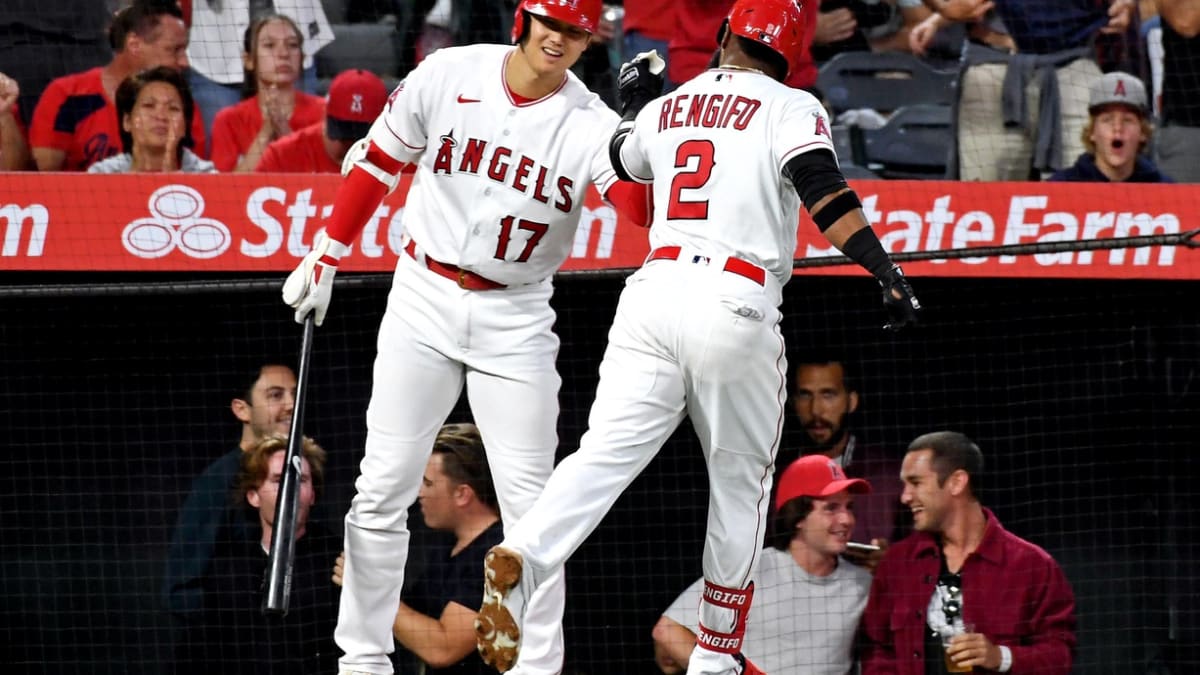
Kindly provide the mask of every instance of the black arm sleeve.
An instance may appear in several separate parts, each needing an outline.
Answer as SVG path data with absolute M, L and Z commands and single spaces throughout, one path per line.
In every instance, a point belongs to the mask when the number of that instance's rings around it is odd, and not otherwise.
M 833 154 L 827 150 L 815 150 L 797 155 L 786 163 L 782 171 L 783 176 L 792 182 L 807 209 L 811 212 L 813 208 L 823 197 L 848 187 L 844 177 L 837 165 Z
M 628 173 L 622 162 L 620 150 L 626 138 L 633 130 L 633 121 L 622 121 L 617 127 L 610 139 L 609 148 L 610 162 L 618 178 L 625 181 L 634 182 L 634 180 Z

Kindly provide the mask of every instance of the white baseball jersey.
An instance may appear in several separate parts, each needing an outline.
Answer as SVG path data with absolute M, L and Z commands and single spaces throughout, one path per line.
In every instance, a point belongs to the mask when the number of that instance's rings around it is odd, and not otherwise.
M 424 59 L 395 90 L 368 137 L 386 153 L 402 161 L 418 164 L 404 211 L 405 231 L 434 259 L 467 269 L 508 286 L 532 283 L 550 277 L 565 260 L 571 248 L 589 185 L 594 184 L 603 195 L 615 180 L 606 145 L 619 117 L 569 71 L 560 89 L 536 101 L 515 103 L 504 81 L 504 67 L 516 48 L 482 44 L 442 49 Z
M 560 341 L 553 333 L 552 276 L 569 254 L 590 184 L 605 193 L 615 180 L 606 144 L 619 118 L 568 72 L 558 90 L 536 101 L 516 102 L 505 85 L 504 68 L 517 49 L 497 44 L 445 48 L 427 57 L 392 94 L 368 136 L 385 154 L 418 167 L 403 215 L 405 231 L 428 258 L 461 267 L 509 287 L 469 291 L 408 255 L 401 255 L 380 327 L 364 453 L 355 497 L 346 518 L 346 567 L 335 639 L 345 654 L 338 662 L 344 671 L 390 673 L 391 630 L 407 560 L 407 510 L 418 497 L 422 473 L 438 430 L 464 392 L 483 437 L 506 529 L 532 506 L 554 466 L 561 380 L 555 367 Z M 520 674 L 553 675 L 562 671 L 565 588 L 562 573 L 549 575 L 528 601 L 521 630 Z
M 718 67 L 709 70 L 643 107 L 620 152 L 624 166 L 637 182 L 653 182 L 655 214 L 650 233 L 651 246 L 681 245 L 745 259 L 767 268 L 783 285 L 791 276 L 801 201 L 781 170 L 795 155 L 820 149 L 834 152 L 826 112 L 817 99 L 804 91 L 791 88 L 758 71 Z M 716 148 L 723 148 L 727 154 L 718 155 Z
M 853 663 L 853 645 L 859 621 L 867 602 L 871 578 L 867 571 L 849 563 L 840 564 L 831 575 L 820 577 L 811 575 L 799 566 L 787 552 L 769 548 L 764 550 L 756 573 L 753 605 L 748 617 L 743 654 L 765 673 L 803 673 L 807 675 L 847 675 Z M 697 633 L 703 579 L 699 579 L 676 599 L 663 615 Z

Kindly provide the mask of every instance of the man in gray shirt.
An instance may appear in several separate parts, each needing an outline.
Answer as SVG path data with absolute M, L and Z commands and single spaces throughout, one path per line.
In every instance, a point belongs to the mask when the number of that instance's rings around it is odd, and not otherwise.
M 783 472 L 776 497 L 776 512 L 770 549 L 765 549 L 754 577 L 753 609 L 747 620 L 742 655 L 764 673 L 805 673 L 815 675 L 846 675 L 854 665 L 853 641 L 871 584 L 871 574 L 861 567 L 843 563 L 838 556 L 845 551 L 855 526 L 854 496 L 870 492 L 871 486 L 865 479 L 847 479 L 838 463 L 823 455 L 809 455 L 796 460 Z M 653 628 L 656 661 L 663 673 L 683 673 L 695 643 L 703 579 L 699 579 L 676 599 Z

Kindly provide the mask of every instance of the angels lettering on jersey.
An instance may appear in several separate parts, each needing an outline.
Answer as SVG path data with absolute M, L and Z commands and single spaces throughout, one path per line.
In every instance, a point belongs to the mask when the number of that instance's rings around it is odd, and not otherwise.
M 460 143 L 452 130 L 441 137 L 432 168 L 434 176 L 451 176 L 458 172 L 482 175 L 544 204 L 551 204 L 562 213 L 570 213 L 575 206 L 571 190 L 575 183 L 568 176 L 555 176 L 550 168 L 502 144 L 471 137 Z

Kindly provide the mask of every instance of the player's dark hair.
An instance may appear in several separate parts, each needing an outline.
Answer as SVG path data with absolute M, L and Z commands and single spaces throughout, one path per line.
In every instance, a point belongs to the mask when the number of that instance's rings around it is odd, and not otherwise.
M 277 452 L 286 451 L 288 446 L 288 437 L 281 435 L 270 435 L 260 440 L 249 450 L 242 453 L 233 499 L 239 504 L 243 503 L 246 493 L 260 487 L 268 478 L 271 457 Z M 324 471 L 327 455 L 326 451 L 311 438 L 304 436 L 301 448 L 301 454 L 309 463 L 314 491 L 319 498 L 323 490 Z
M 499 514 L 499 506 L 483 443 L 478 428 L 473 424 L 449 424 L 442 427 L 435 440 L 433 452 L 442 456 L 442 471 L 456 484 L 464 484 L 469 486 L 484 505 Z
M 125 117 L 133 112 L 141 91 L 150 83 L 161 82 L 170 85 L 176 89 L 181 100 L 184 123 L 184 134 L 176 149 L 176 161 L 178 166 L 182 159 L 182 154 L 185 147 L 190 147 L 194 145 L 191 133 L 195 110 L 192 94 L 186 80 L 180 72 L 165 66 L 158 66 L 130 76 L 120 83 L 115 93 L 115 101 L 121 143 L 125 153 L 133 153 L 133 138 L 131 133 L 124 128 Z
M 287 24 L 292 28 L 300 42 L 301 63 L 303 67 L 304 45 L 304 35 L 294 20 L 283 14 L 272 13 L 263 15 L 251 22 L 244 32 L 243 39 L 243 52 L 249 56 L 249 61 L 254 65 L 254 71 L 244 66 L 243 70 L 242 95 L 243 99 L 251 98 L 258 93 L 257 75 L 256 71 L 258 67 L 256 46 L 259 33 L 268 24 L 274 21 L 281 21 Z M 298 72 L 297 77 L 302 76 Z
M 173 16 L 183 21 L 184 15 L 176 0 L 135 0 L 131 5 L 116 12 L 108 29 L 108 40 L 113 52 L 122 52 L 126 41 L 131 34 L 136 34 L 145 41 L 152 41 L 162 16 Z
M 959 470 L 965 471 L 969 477 L 968 489 L 973 497 L 977 500 L 981 499 L 983 488 L 984 460 L 980 448 L 968 437 L 962 433 L 950 431 L 939 431 L 922 435 L 911 442 L 908 447 L 908 452 L 931 450 L 931 466 L 938 476 L 939 486 L 943 485 L 951 474 Z
M 801 495 L 788 501 L 775 513 L 767 543 L 774 548 L 781 551 L 787 551 L 791 540 L 795 537 L 797 524 L 802 521 L 813 511 L 815 498 Z
M 738 35 L 734 35 L 742 52 L 747 56 L 765 66 L 764 72 L 778 81 L 782 82 L 786 77 L 789 67 L 787 60 L 781 55 L 768 47 L 754 40 Z

